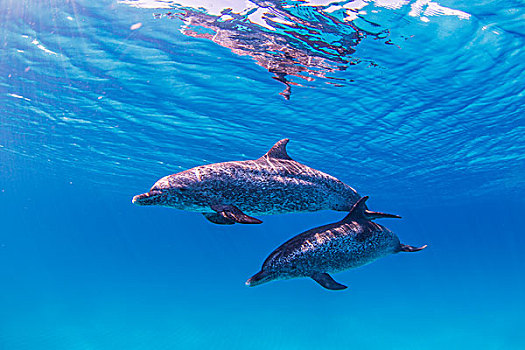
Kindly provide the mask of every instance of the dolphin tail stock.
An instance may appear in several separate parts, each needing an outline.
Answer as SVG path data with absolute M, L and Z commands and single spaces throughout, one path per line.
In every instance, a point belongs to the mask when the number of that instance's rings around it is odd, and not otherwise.
M 323 287 L 330 290 L 342 290 L 347 288 L 348 287 L 344 285 L 337 282 L 327 273 L 321 273 L 317 272 L 310 276 L 311 278 Z
M 231 224 L 235 223 L 248 224 L 260 224 L 263 222 L 256 218 L 249 216 L 233 205 L 212 205 L 211 209 L 217 212 L 217 215 L 204 215 L 210 221 L 217 224 Z M 222 216 L 223 218 L 221 219 L 217 216 Z
M 401 243 L 398 249 L 398 252 L 415 252 L 420 251 L 426 248 L 427 248 L 428 245 L 424 245 L 420 247 L 416 247 L 408 245 L 402 244 Z

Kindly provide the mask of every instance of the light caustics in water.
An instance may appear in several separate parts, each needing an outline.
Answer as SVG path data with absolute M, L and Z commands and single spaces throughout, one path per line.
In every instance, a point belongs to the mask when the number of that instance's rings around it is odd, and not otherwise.
M 121 3 L 141 8 L 166 9 L 165 13 L 153 14 L 158 18 L 165 16 L 172 18 L 180 18 L 185 22 L 180 31 L 187 36 L 208 39 L 242 56 L 251 56 L 258 64 L 274 74 L 274 78 L 287 86 L 281 94 L 284 98 L 289 99 L 292 85 L 301 85 L 288 77 L 299 77 L 305 81 L 313 81 L 314 77 L 325 78 L 327 83 L 337 86 L 342 86 L 353 79 L 337 77 L 333 73 L 346 70 L 350 67 L 363 62 L 369 66 L 377 66 L 373 59 L 365 59 L 354 56 L 360 42 L 368 36 L 390 45 L 397 45 L 389 38 L 390 30 L 374 20 L 368 20 L 368 13 L 376 14 L 382 11 L 397 11 L 404 10 L 407 16 L 419 19 L 424 22 L 428 22 L 432 16 L 454 16 L 460 19 L 469 19 L 470 15 L 464 12 L 444 7 L 435 2 L 428 0 L 408 1 L 410 0 L 342 1 L 336 2 L 328 0 L 267 0 L 236 1 L 232 0 L 179 0 L 175 1 L 157 0 L 122 0 Z

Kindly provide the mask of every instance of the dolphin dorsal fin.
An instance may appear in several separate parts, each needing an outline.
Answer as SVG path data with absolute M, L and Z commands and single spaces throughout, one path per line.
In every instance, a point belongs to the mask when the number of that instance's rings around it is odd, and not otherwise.
M 367 218 L 365 213 L 367 209 L 366 205 L 366 201 L 370 198 L 367 196 L 363 196 L 365 197 L 360 198 L 353 206 L 349 213 L 343 220 L 344 221 L 355 219 L 365 219 Z
M 289 141 L 289 139 L 283 139 L 279 141 L 261 158 L 265 157 L 269 158 L 280 159 L 292 160 L 292 158 L 288 155 L 286 150 L 286 146 Z

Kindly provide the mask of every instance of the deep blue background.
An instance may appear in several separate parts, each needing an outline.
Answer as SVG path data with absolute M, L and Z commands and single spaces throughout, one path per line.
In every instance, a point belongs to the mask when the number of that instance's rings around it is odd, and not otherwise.
M 408 17 L 398 22 L 388 22 L 394 36 L 415 35 L 398 49 L 374 40 L 364 40 L 355 54 L 374 59 L 382 68 L 360 65 L 345 73 L 357 82 L 338 89 L 319 80 L 294 88 L 290 102 L 276 94 L 284 88 L 250 59 L 206 40 L 185 37 L 178 31 L 180 20 L 153 19 L 152 12 L 104 1 L 96 5 L 83 2 L 63 4 L 7 1 L 9 10 L 2 13 L 0 71 L 0 349 L 325 349 L 329 348 L 388 349 L 524 349 L 525 278 L 523 197 L 525 172 L 523 36 L 518 29 L 520 8 L 496 3 L 442 3 L 473 14 L 470 20 L 434 17 L 427 23 Z M 334 276 L 350 288 L 342 292 L 329 292 L 307 279 L 271 283 L 255 288 L 245 287 L 244 281 L 258 271 L 266 256 L 281 243 L 304 230 L 340 219 L 345 213 L 327 212 L 262 217 L 263 225 L 224 227 L 210 224 L 199 214 L 157 207 L 133 207 L 131 197 L 147 190 L 159 177 L 204 163 L 257 158 L 282 137 L 290 137 L 289 152 L 294 159 L 334 175 L 370 197 L 371 209 L 403 215 L 403 220 L 381 220 L 407 244 L 430 246 L 424 252 L 391 256 L 364 267 Z M 33 43 L 35 39 L 56 55 L 45 52 Z M 143 28 L 130 32 L 131 24 L 142 22 Z

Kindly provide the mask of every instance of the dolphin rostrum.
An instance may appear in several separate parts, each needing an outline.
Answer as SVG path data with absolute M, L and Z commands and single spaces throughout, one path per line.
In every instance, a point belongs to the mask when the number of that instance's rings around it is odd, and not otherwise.
M 287 139 L 279 140 L 265 155 L 255 160 L 233 161 L 199 166 L 182 172 L 164 177 L 155 183 L 149 192 L 134 196 L 132 203 L 139 205 L 158 205 L 202 213 L 210 221 L 217 224 L 258 224 L 262 221 L 249 215 L 264 215 L 297 212 L 311 212 L 321 210 L 349 211 L 360 197 L 354 189 L 334 177 L 295 161 L 289 157 L 286 151 Z
M 275 280 L 288 279 L 300 277 L 310 277 L 326 289 L 337 290 L 348 288 L 335 281 L 329 274 L 364 265 L 384 256 L 400 252 L 415 252 L 423 249 L 427 246 L 417 247 L 401 244 L 398 237 L 387 228 L 371 221 L 372 218 L 389 217 L 396 217 L 395 215 L 380 213 L 373 213 L 366 210 L 365 202 L 369 197 L 362 197 L 353 207 L 348 215 L 341 221 L 309 230 L 294 237 L 272 252 L 263 264 L 261 271 L 256 274 L 245 283 L 249 286 L 255 286 Z

